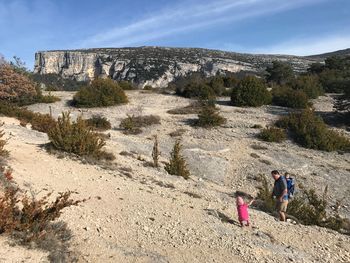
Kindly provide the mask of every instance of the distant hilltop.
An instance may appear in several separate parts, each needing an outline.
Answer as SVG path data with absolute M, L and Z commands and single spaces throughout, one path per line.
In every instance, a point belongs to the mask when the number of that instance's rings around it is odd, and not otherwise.
M 323 60 L 322 55 L 306 57 L 282 55 L 247 54 L 223 51 L 198 48 L 179 48 L 157 47 L 134 47 L 130 48 L 102 48 L 71 50 L 40 51 L 35 54 L 35 65 L 34 72 L 41 74 L 55 73 L 60 75 L 65 78 L 75 79 L 81 81 L 91 80 L 97 77 L 110 77 L 116 80 L 126 80 L 131 81 L 141 87 L 148 85 L 155 87 L 166 87 L 168 83 L 180 76 L 184 76 L 193 72 L 201 72 L 207 76 L 212 76 L 218 73 L 232 72 L 234 73 L 242 71 L 258 73 L 263 71 L 272 61 L 276 60 L 289 62 L 295 71 L 299 72 L 304 71 L 312 63 Z

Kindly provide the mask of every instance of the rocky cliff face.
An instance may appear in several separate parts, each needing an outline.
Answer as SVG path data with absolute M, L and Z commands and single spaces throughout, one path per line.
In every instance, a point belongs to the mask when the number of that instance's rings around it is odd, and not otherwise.
M 292 56 L 276 55 L 255 55 L 194 48 L 172 48 L 150 47 L 140 47 L 138 48 L 113 48 L 59 51 L 49 51 L 37 52 L 35 55 L 35 73 L 43 74 L 54 73 L 59 74 L 66 78 L 72 78 L 80 81 L 85 80 L 90 80 L 96 77 L 110 77 L 116 80 L 128 80 L 133 82 L 142 87 L 146 85 L 151 85 L 154 87 L 164 87 L 178 76 L 183 76 L 192 72 L 202 72 L 208 76 L 214 75 L 218 72 L 233 72 L 246 71 L 261 72 L 271 61 L 276 60 L 286 61 L 290 62 L 296 71 L 304 71 L 310 63 L 314 62 L 317 59 Z

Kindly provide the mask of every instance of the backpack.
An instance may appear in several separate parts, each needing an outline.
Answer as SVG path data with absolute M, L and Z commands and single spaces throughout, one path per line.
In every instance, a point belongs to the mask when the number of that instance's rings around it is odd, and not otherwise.
M 287 185 L 288 197 L 289 199 L 294 197 L 295 186 L 295 182 L 294 178 L 290 177 L 287 179 L 286 177 Z

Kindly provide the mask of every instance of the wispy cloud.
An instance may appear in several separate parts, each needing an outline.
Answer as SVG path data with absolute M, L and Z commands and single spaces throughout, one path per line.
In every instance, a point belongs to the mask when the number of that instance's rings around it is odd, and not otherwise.
M 78 44 L 83 47 L 102 46 L 123 46 L 143 44 L 145 42 L 171 35 L 190 32 L 196 29 L 202 29 L 221 24 L 237 21 L 287 10 L 311 4 L 318 3 L 324 0 L 295 0 L 291 1 L 287 0 L 214 0 L 204 4 L 198 1 L 193 1 L 189 4 L 188 2 L 182 2 L 182 4 L 170 9 L 158 11 L 158 14 L 150 15 L 140 20 L 124 25 L 115 25 L 112 29 L 93 35 Z
M 259 48 L 260 49 L 251 50 L 251 52 L 257 53 L 280 54 L 305 55 L 311 55 L 324 53 L 343 49 L 350 48 L 350 36 L 337 34 L 338 35 L 332 35 L 313 37 L 302 37 L 290 40 L 271 46 Z

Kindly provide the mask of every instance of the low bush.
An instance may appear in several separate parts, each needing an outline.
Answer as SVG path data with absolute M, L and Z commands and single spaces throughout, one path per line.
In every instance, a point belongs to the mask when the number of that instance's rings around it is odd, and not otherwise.
M 226 123 L 227 120 L 219 114 L 219 109 L 216 107 L 214 102 L 208 101 L 202 101 L 201 104 L 200 111 L 198 115 L 198 119 L 195 121 L 195 125 L 200 127 L 209 128 L 213 127 L 220 126 Z
M 105 145 L 105 140 L 97 133 L 93 131 L 89 128 L 84 120 L 79 116 L 75 122 L 71 121 L 69 113 L 62 112 L 62 117 L 59 117 L 57 123 L 53 129 L 48 132 L 48 136 L 52 146 L 56 149 L 62 151 L 76 154 L 80 156 L 84 156 L 91 157 L 98 159 L 106 159 L 107 155 L 109 159 L 114 157 L 101 150 Z
M 184 129 L 180 128 L 181 129 L 178 129 L 174 131 L 169 133 L 169 136 L 174 137 L 180 137 L 188 130 Z
M 87 82 L 83 81 L 77 81 L 73 79 L 63 78 L 61 75 L 53 73 L 43 74 L 34 73 L 36 74 L 31 74 L 30 77 L 33 81 L 39 84 L 44 84 L 47 91 L 58 91 L 62 90 L 67 91 L 76 91 L 80 89 L 82 87 L 87 85 Z
M 184 158 L 182 157 L 181 152 L 182 145 L 181 145 L 179 140 L 177 140 L 174 145 L 170 158 L 169 163 L 166 164 L 165 169 L 169 174 L 174 175 L 180 176 L 187 180 L 190 176 L 190 173 L 187 167 L 187 165 Z
M 48 103 L 46 104 L 53 103 L 61 100 L 57 97 L 50 94 L 48 95 L 42 95 L 40 92 L 40 94 L 37 98 L 36 103 Z
M 119 87 L 117 83 L 110 79 L 94 79 L 90 85 L 83 87 L 75 94 L 73 98 L 72 105 L 78 107 L 103 107 L 116 105 L 129 102 L 123 89 Z
M 304 92 L 308 97 L 310 99 L 315 99 L 319 96 L 324 94 L 323 88 L 322 87 L 317 76 L 313 75 L 301 75 L 294 79 L 289 85 L 295 90 L 300 90 Z
M 143 89 L 146 90 L 152 91 L 154 88 L 150 85 L 145 85 Z
M 56 120 L 55 120 L 48 114 L 46 114 L 34 113 L 33 117 L 29 122 L 31 123 L 32 127 L 32 129 L 42 132 L 47 133 L 56 126 Z
M 195 114 L 199 114 L 201 109 L 201 106 L 199 102 L 197 101 L 195 102 L 193 102 L 189 105 L 184 107 L 172 109 L 167 111 L 167 113 L 177 115 Z
M 210 99 L 215 98 L 216 95 L 214 90 L 208 85 L 205 83 L 202 82 L 198 83 L 191 83 L 187 84 L 184 88 L 177 88 L 176 90 L 176 94 L 187 98 L 189 98 Z
M 138 134 L 142 132 L 141 128 L 153 125 L 160 124 L 160 118 L 159 116 L 151 115 L 140 116 L 128 115 L 127 118 L 123 119 L 120 124 L 120 128 L 122 128 L 126 134 Z
M 292 108 L 298 108 L 296 109 L 306 108 L 308 105 L 308 96 L 301 90 L 295 90 L 291 88 L 284 86 L 277 86 L 272 89 L 272 103 L 275 105 Z
M 128 81 L 119 81 L 118 84 L 123 90 L 133 90 L 137 88 L 133 85 L 133 84 Z
M 104 131 L 110 129 L 111 129 L 111 124 L 106 117 L 104 117 L 100 115 L 94 115 L 90 118 L 85 120 L 88 126 L 99 131 Z
M 5 234 L 21 244 L 30 247 L 34 244 L 39 248 L 48 251 L 50 262 L 67 262 L 70 253 L 68 245 L 66 242 L 71 236 L 69 231 L 64 223 L 57 222 L 52 223 L 61 216 L 62 210 L 68 207 L 78 205 L 87 200 L 74 200 L 70 198 L 73 192 L 69 191 L 61 193 L 50 203 L 49 199 L 53 193 L 49 193 L 38 200 L 34 194 L 29 196 L 23 191 L 18 188 L 10 173 L 2 170 L 0 174 L 3 191 L 0 196 L 0 233 Z
M 279 143 L 285 140 L 286 140 L 287 136 L 285 130 L 283 129 L 278 128 L 274 127 L 270 127 L 263 129 L 258 136 L 261 139 L 268 142 L 277 142 Z
M 283 117 L 277 121 L 276 125 L 279 127 L 285 128 L 289 130 L 295 142 L 296 142 L 302 146 L 308 148 L 320 150 L 329 151 L 343 150 L 348 151 L 350 150 L 350 140 L 346 137 L 340 134 L 335 131 L 329 129 L 327 125 L 323 122 L 322 118 L 316 115 L 313 110 L 308 109 L 296 113 L 292 113 L 287 116 Z
M 328 228 L 345 233 L 350 234 L 350 230 L 348 226 L 348 221 L 346 218 L 342 218 L 339 214 L 340 201 L 337 201 L 338 204 L 335 210 L 330 210 L 327 200 L 327 186 L 325 189 L 322 196 L 318 195 L 314 189 L 308 189 L 299 183 L 298 187 L 300 190 L 297 196 L 289 201 L 287 212 L 287 218 L 290 217 L 295 218 L 301 223 L 305 225 L 315 225 Z M 275 201 L 272 197 L 272 184 L 271 187 L 266 177 L 267 176 L 260 175 L 259 180 L 261 182 L 257 196 L 258 206 L 263 211 L 271 213 L 275 211 Z
M 29 122 L 32 126 L 32 129 L 42 132 L 43 132 L 47 133 L 50 129 L 56 125 L 56 121 L 48 114 L 45 114 L 35 113 L 25 108 L 21 108 L 13 104 L 9 103 L 1 103 L 0 106 L 0 114 L 2 114 L 8 117 L 12 117 L 16 118 L 21 121 L 21 125 L 25 125 Z
M 233 89 L 231 96 L 231 103 L 235 106 L 249 106 L 256 107 L 268 104 L 270 104 L 272 98 L 270 92 L 268 91 L 264 81 L 256 77 L 248 76 L 241 80 L 237 87 Z

